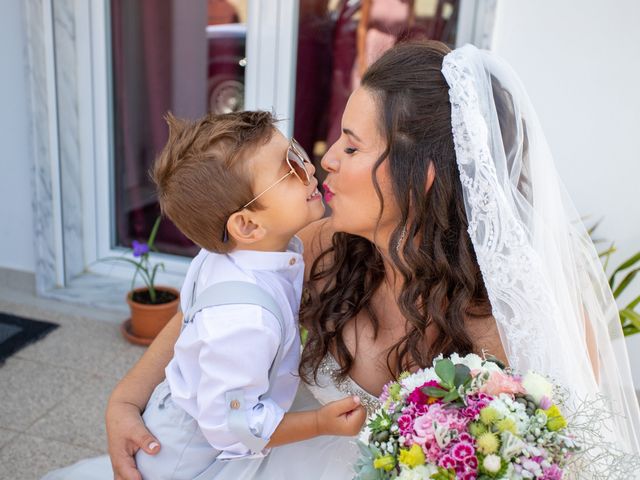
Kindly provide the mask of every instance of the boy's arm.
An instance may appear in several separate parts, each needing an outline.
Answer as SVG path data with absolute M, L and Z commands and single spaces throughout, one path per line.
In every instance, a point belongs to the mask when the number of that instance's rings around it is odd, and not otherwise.
M 360 402 L 360 398 L 351 396 L 328 404 L 317 410 L 286 413 L 270 438 L 267 448 L 275 447 L 290 443 L 306 440 L 321 435 L 329 435 L 352 436 L 357 434 L 360 430 L 366 417 L 366 413 Z

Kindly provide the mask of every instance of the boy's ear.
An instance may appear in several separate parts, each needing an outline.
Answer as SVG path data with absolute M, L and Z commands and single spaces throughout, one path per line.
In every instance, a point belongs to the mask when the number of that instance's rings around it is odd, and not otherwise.
M 229 234 L 239 246 L 252 244 L 263 239 L 266 232 L 264 228 L 259 224 L 245 211 L 241 211 L 235 213 L 230 216 L 227 222 L 227 229 Z

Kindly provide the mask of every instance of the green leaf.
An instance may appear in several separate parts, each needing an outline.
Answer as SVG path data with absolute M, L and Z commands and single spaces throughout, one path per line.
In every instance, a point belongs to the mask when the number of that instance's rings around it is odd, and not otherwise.
M 455 367 L 453 363 L 450 359 L 443 359 L 437 361 L 435 367 L 435 371 L 442 381 L 445 387 L 449 388 L 453 386 L 453 382 L 455 377 Z
M 431 397 L 440 398 L 441 398 L 445 397 L 448 393 L 448 391 L 437 387 L 430 386 L 422 388 L 422 392 Z
M 633 280 L 637 274 L 640 270 L 640 268 L 635 268 L 630 272 L 626 275 L 620 284 L 613 293 L 615 299 L 628 287 L 628 286 Z
M 459 394 L 457 390 L 458 389 L 453 389 L 446 394 L 443 399 L 443 402 L 448 403 L 453 401 L 459 398 Z
M 156 219 L 151 231 L 147 244 L 148 245 L 150 249 L 152 249 L 154 244 L 155 240 L 161 221 L 162 217 L 158 216 Z
M 637 329 L 640 329 L 640 314 L 632 310 L 626 309 L 622 309 L 624 310 L 620 310 L 620 317 L 628 321 L 631 325 Z
M 462 364 L 455 364 L 455 370 L 454 383 L 455 387 L 459 387 L 465 384 L 471 376 L 471 372 L 469 368 Z
M 636 306 L 640 304 L 640 296 L 638 296 L 638 297 L 631 301 L 625 308 L 626 309 L 628 309 L 633 310 Z
M 634 255 L 620 265 L 616 269 L 612 274 L 609 280 L 609 283 L 612 289 L 615 282 L 615 278 L 618 273 L 631 267 L 640 261 L 640 251 Z

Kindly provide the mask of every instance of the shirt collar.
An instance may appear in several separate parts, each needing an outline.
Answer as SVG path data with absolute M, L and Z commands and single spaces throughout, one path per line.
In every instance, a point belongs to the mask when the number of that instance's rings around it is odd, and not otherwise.
M 250 270 L 266 270 L 273 271 L 298 269 L 300 265 L 303 265 L 303 245 L 300 239 L 294 236 L 289 243 L 286 251 L 280 252 L 271 252 L 247 250 L 237 250 L 227 254 L 234 264 L 243 269 Z

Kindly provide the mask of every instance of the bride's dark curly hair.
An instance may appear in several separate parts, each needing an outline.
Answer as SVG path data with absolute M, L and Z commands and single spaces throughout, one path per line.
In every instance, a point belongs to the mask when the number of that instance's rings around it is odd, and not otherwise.
M 490 307 L 471 241 L 467 233 L 467 221 L 453 142 L 448 86 L 441 72 L 443 59 L 450 50 L 445 44 L 433 41 L 401 43 L 388 51 L 368 69 L 362 79 L 362 86 L 373 94 L 379 106 L 381 130 L 386 137 L 386 148 L 373 168 L 372 179 L 383 209 L 383 200 L 377 178 L 377 170 L 387 157 L 394 195 L 401 212 L 398 224 L 391 236 L 388 248 L 392 262 L 405 281 L 398 307 L 407 321 L 407 333 L 388 351 L 386 363 L 393 377 L 415 366 L 426 367 L 440 353 L 470 353 L 474 346 L 464 324 L 469 317 L 490 315 Z M 376 336 L 380 323 L 371 306 L 372 297 L 385 278 L 385 270 L 381 254 L 370 240 L 346 233 L 334 233 L 330 247 L 317 258 L 312 267 L 309 285 L 310 297 L 301 310 L 301 320 L 309 330 L 308 342 L 302 354 L 300 373 L 308 382 L 316 375 L 321 361 L 333 343 L 343 377 L 348 374 L 353 364 L 353 358 L 343 339 L 343 328 L 363 309 L 369 314 Z M 395 249 L 406 225 L 406 241 L 402 242 L 401 257 Z M 435 169 L 435 177 L 431 188 L 427 188 L 430 164 Z M 429 327 L 430 339 L 425 335 Z

